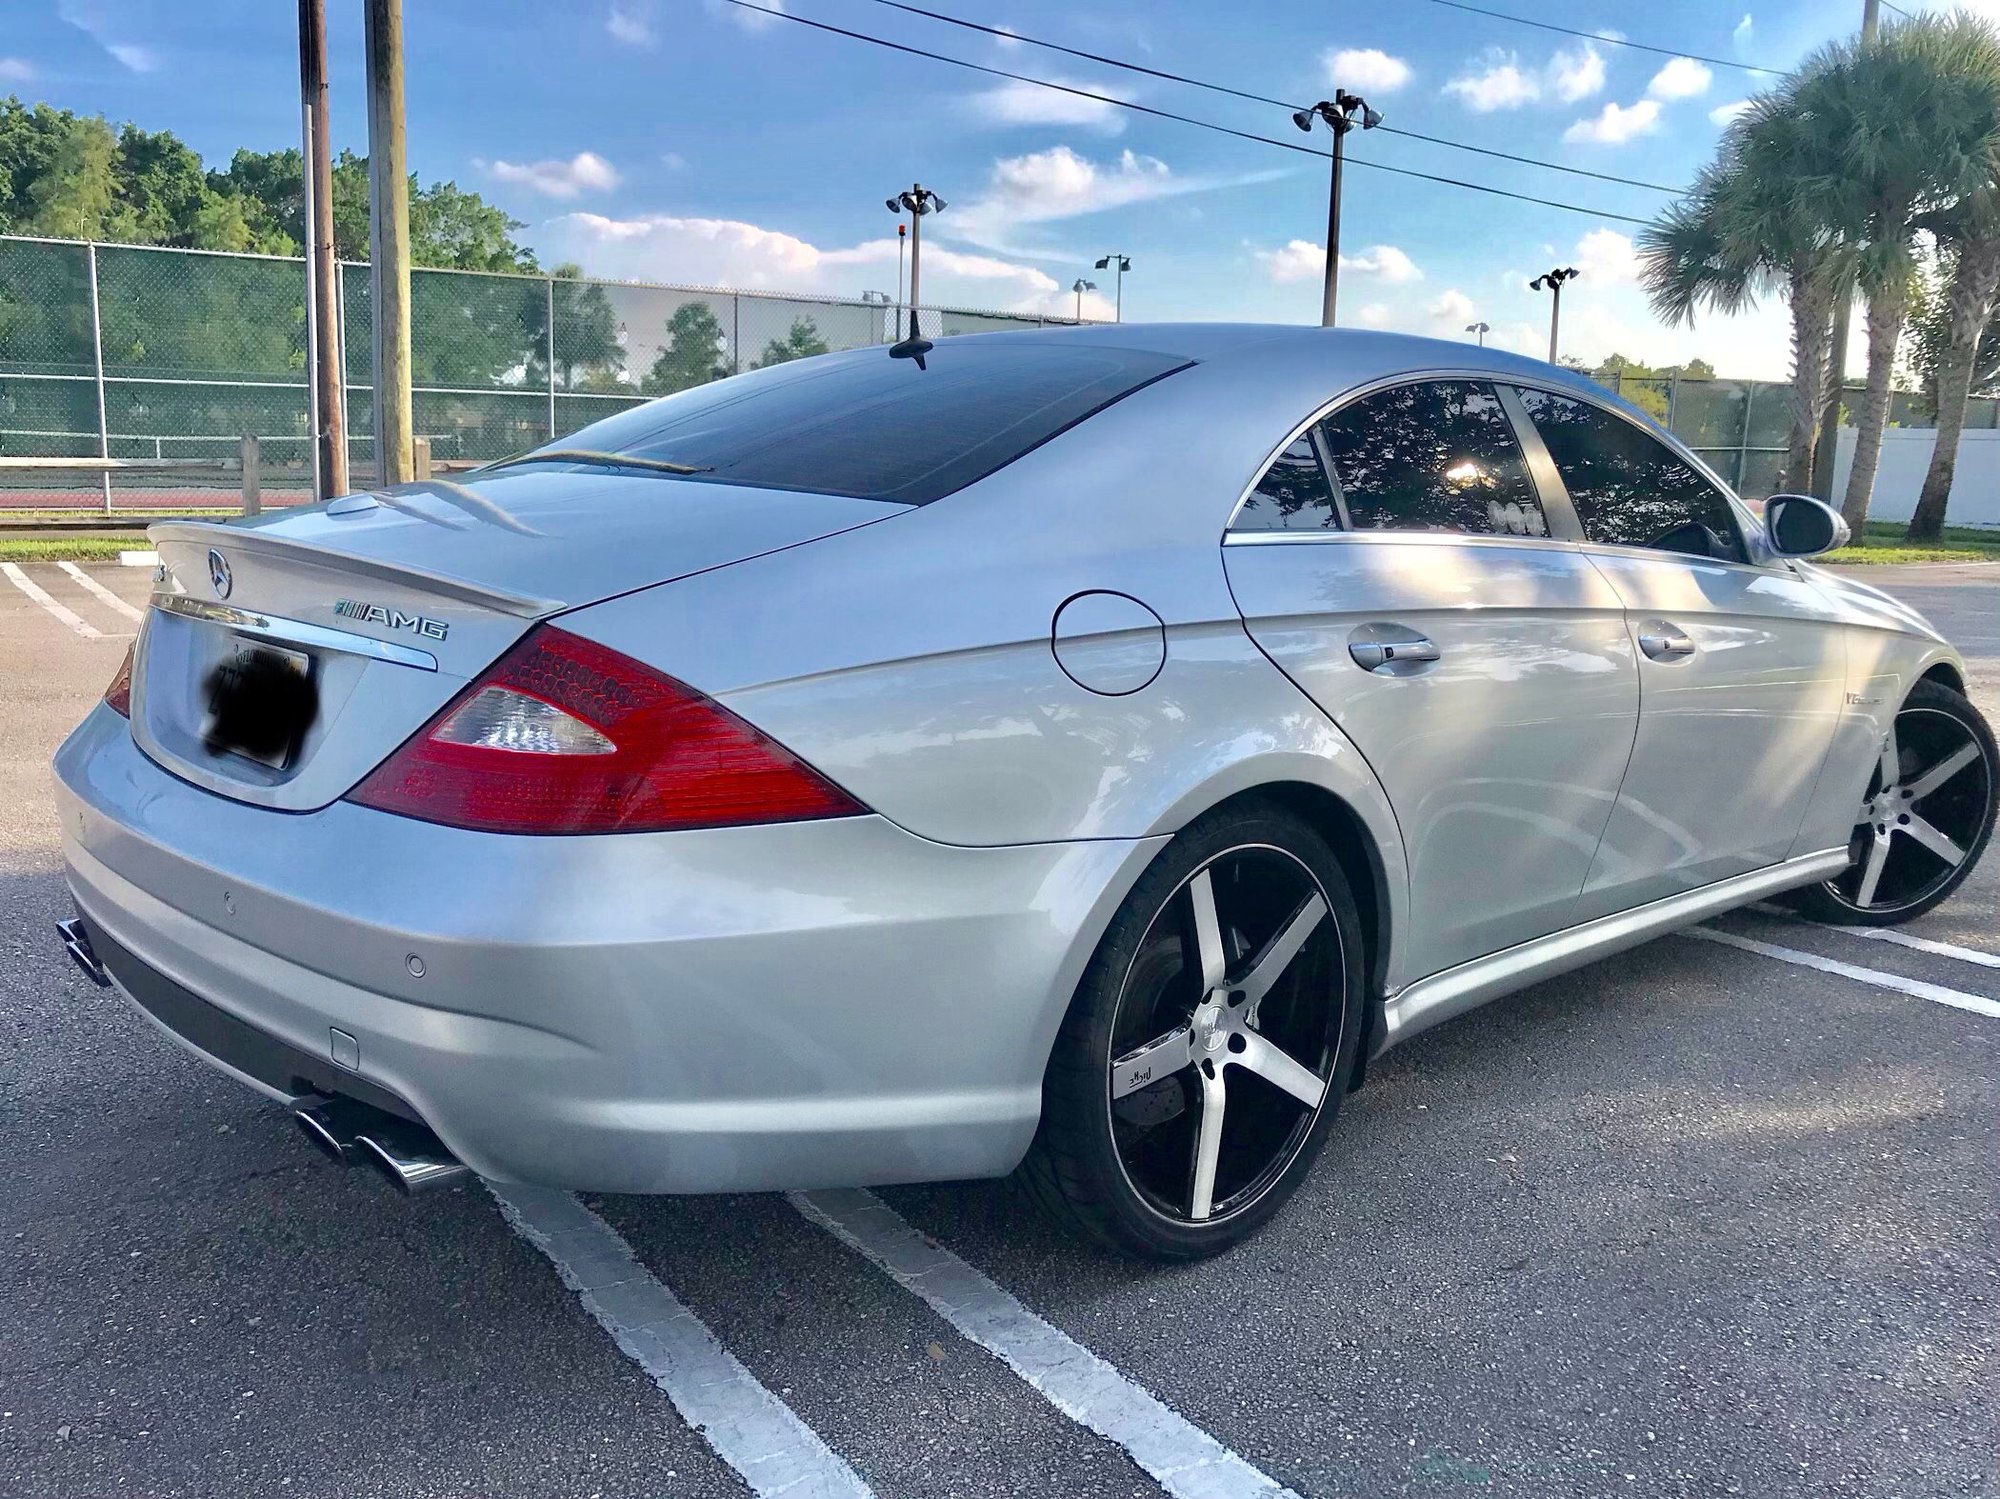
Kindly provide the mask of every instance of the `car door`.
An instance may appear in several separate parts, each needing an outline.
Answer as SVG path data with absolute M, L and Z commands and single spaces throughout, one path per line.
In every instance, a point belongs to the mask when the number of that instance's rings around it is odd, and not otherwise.
M 1783 559 L 1757 560 L 1730 498 L 1698 467 L 1630 416 L 1576 395 L 1522 388 L 1519 401 L 1548 455 L 1585 538 L 1585 555 L 1619 595 L 1638 657 L 1640 717 L 1633 753 L 1575 916 L 1582 921 L 1779 862 L 1791 852 L 1845 702 L 1844 642 L 1835 612 L 1823 595 Z
M 1227 576 L 1250 633 L 1262 650 L 1336 721 L 1374 769 L 1395 808 L 1410 868 L 1412 917 L 1403 964 L 1411 980 L 1552 931 L 1568 922 L 1632 750 L 1637 713 L 1636 667 L 1618 596 L 1573 540 L 1555 539 L 1502 398 L 1491 384 L 1471 379 L 1422 379 L 1364 393 L 1300 430 L 1237 509 L 1223 547 Z

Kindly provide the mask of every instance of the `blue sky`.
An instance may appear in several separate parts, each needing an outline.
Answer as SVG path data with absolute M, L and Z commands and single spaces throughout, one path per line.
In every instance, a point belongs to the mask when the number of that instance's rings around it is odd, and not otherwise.
M 1325 161 L 892 52 L 710 0 L 406 0 L 410 164 L 426 179 L 452 178 L 507 208 L 546 261 L 574 260 L 598 275 L 849 294 L 896 285 L 894 225 L 882 199 L 919 178 L 951 202 L 926 228 L 925 300 L 977 307 L 1069 309 L 1079 274 L 1104 287 L 1085 307 L 1108 316 L 1110 283 L 1089 262 L 1114 249 L 1134 257 L 1124 294 L 1128 317 L 1316 321 L 1326 202 Z M 1555 34 L 1418 0 L 1210 0 L 1083 7 L 1044 0 L 924 0 L 928 8 L 1271 96 L 1309 102 L 1343 86 L 1367 96 L 1393 126 L 1669 186 L 1686 182 L 1715 145 L 1723 110 L 1758 87 L 1758 75 Z M 1669 201 L 1659 192 L 1513 164 L 1377 132 L 1350 138 L 1356 157 L 1573 203 L 1595 212 L 1568 212 L 1356 167 L 1347 174 L 1341 321 L 1453 336 L 1483 318 L 1501 344 L 1543 352 L 1548 304 L 1525 281 L 1557 263 L 1585 271 L 1564 296 L 1564 351 L 1595 359 L 1614 350 L 1656 362 L 1703 355 L 1725 375 L 1781 377 L 1788 361 L 1782 308 L 1672 331 L 1654 321 L 1632 281 L 1628 222 Z M 0 90 L 177 133 L 214 163 L 239 146 L 272 149 L 298 141 L 294 7 L 274 0 L 7 0 L 0 35 Z M 1585 0 L 1555 10 L 1526 0 L 1480 0 L 1490 8 L 1721 58 L 1785 67 L 1859 18 L 1860 0 L 1699 0 L 1652 6 Z M 1284 111 L 1132 75 L 900 13 L 870 0 L 760 0 L 828 23 L 1284 139 L 1302 140 Z M 366 150 L 358 2 L 329 0 L 336 145 Z

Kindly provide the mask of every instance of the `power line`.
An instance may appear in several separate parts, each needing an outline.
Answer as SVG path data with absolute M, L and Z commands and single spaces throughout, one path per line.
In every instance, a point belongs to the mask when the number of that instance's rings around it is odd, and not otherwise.
M 1155 107 L 934 52 L 743 0 L 726 0 L 729 4 L 763 15 L 889 49 L 993 76 L 1038 86 L 1158 118 L 1165 119 L 1325 160 L 1331 154 L 1310 146 L 1250 132 Z M 1650 222 L 1638 216 L 1615 213 L 1365 159 L 1349 157 L 1351 165 L 1599 218 L 1637 224 Z
M 992 26 L 895 0 L 876 0 L 877 4 L 983 34 L 1035 46 L 1102 65 L 1290 111 L 1299 108 L 1301 101 L 1277 99 L 1213 82 L 1163 70 L 1037 38 L 1010 29 Z M 1583 169 L 1386 125 L 1376 126 L 1381 132 L 1517 163 L 1678 196 L 1682 189 L 1622 176 Z
M 1668 57 L 1681 57 L 1713 65 L 1738 69 L 1753 73 L 1782 77 L 1789 75 L 1789 70 L 1773 68 L 1668 48 L 1568 27 L 1532 18 L 1489 9 L 1459 0 L 1431 0 L 1431 2 L 1458 10 L 1596 42 L 1620 46 Z

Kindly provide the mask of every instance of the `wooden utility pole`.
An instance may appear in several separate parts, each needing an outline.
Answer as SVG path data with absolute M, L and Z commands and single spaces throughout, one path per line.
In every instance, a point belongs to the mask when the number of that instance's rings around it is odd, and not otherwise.
M 364 0 L 369 125 L 371 288 L 375 365 L 373 415 L 379 478 L 385 484 L 407 483 L 413 478 L 408 187 L 405 138 L 402 0 Z
M 343 409 L 334 240 L 324 0 L 298 0 L 303 144 L 302 182 L 308 304 L 307 320 L 310 375 L 311 427 L 315 440 L 315 498 L 324 501 L 349 492 L 348 458 Z

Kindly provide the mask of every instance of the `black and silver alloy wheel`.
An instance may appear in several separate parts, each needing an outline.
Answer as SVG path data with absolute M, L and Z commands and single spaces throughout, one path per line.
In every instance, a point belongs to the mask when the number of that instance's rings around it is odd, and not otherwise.
M 1810 915 L 1837 922 L 1886 925 L 1908 920 L 1935 907 L 1963 882 L 1991 835 L 1996 808 L 1996 753 L 1992 733 L 1977 710 L 1962 696 L 1934 682 L 1921 682 L 1894 718 L 1858 813 L 1850 849 L 1851 865 L 1841 876 L 1803 893 L 1799 903 Z
M 1023 1177 L 1057 1214 L 1117 1247 L 1159 1258 L 1189 1258 L 1216 1252 L 1250 1233 L 1276 1210 L 1309 1166 L 1351 1073 L 1361 1011 L 1358 931 L 1352 898 L 1337 861 L 1310 827 L 1277 809 L 1254 808 L 1189 828 L 1135 887 L 1094 958 L 1050 1063 L 1042 1130 Z

